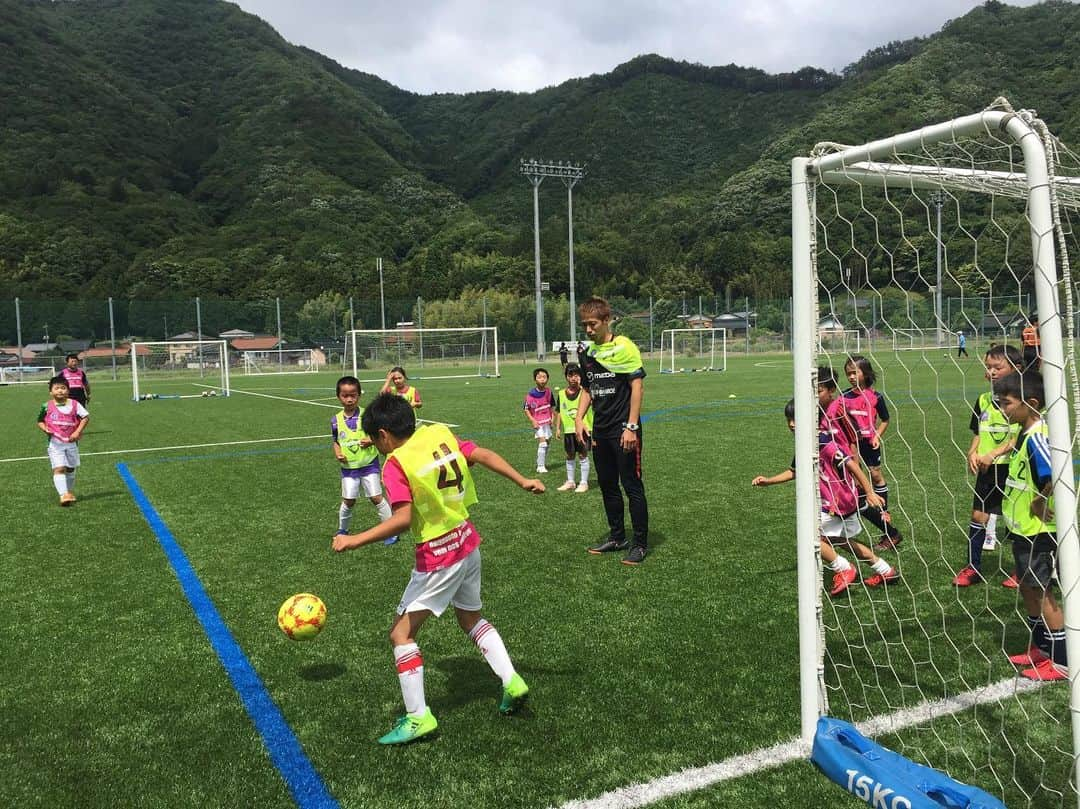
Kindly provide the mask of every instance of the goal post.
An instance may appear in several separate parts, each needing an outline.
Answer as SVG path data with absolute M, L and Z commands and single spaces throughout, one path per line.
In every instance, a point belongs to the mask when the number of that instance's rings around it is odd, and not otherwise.
M 54 366 L 38 365 L 24 365 L 20 366 L 0 367 L 0 384 L 6 385 L 19 384 L 27 384 L 47 382 L 57 374 Z
M 680 328 L 663 330 L 661 334 L 659 369 L 660 373 L 671 373 L 709 371 L 725 371 L 727 358 L 726 328 Z
M 397 366 L 404 367 L 410 379 L 423 379 L 485 377 L 500 377 L 498 327 L 450 328 L 415 328 L 410 326 L 392 329 L 351 330 L 347 333 L 344 367 L 351 368 L 353 375 L 363 382 L 381 382 L 390 368 Z
M 1072 331 L 1076 320 L 1069 253 L 1076 250 L 1075 223 L 1080 206 L 1080 161 L 1032 112 L 1015 112 L 1002 99 L 988 110 L 857 146 L 826 143 L 791 162 L 793 337 L 796 469 L 796 522 L 801 736 L 809 745 L 821 716 L 830 715 L 887 727 L 903 755 L 980 786 L 1013 806 L 1080 805 L 1077 786 L 1080 769 L 1080 542 L 1077 535 L 1073 449 L 1080 406 Z M 1056 519 L 1057 583 L 1063 606 L 1069 683 L 1035 682 L 1007 662 L 1008 653 L 1022 651 L 1030 638 L 1023 601 L 1003 588 L 996 567 L 1013 567 L 1004 524 L 998 521 L 1001 561 L 983 553 L 983 588 L 956 585 L 950 577 L 973 552 L 967 534 L 973 483 L 965 474 L 972 402 L 990 389 L 983 377 L 981 352 L 972 348 L 970 358 L 955 357 L 955 332 L 972 335 L 970 322 L 945 323 L 940 304 L 943 286 L 971 298 L 986 290 L 1022 302 L 1033 291 L 1041 341 L 1041 367 Z M 880 470 L 886 480 L 892 523 L 903 532 L 903 544 L 876 554 L 901 573 L 898 585 L 874 590 L 857 580 L 843 599 L 823 595 L 820 543 L 822 520 L 818 478 L 818 367 L 831 367 L 844 388 L 844 353 L 822 343 L 816 330 L 822 313 L 835 313 L 867 332 L 866 351 L 891 414 Z M 979 748 L 950 755 L 952 733 Z M 896 723 L 905 711 L 916 717 L 908 735 Z M 999 332 L 989 339 L 1019 347 L 1017 336 Z M 865 531 L 855 538 L 873 546 L 876 539 Z
M 295 349 L 244 350 L 240 355 L 240 364 L 245 375 L 278 375 L 308 373 L 317 373 L 323 364 L 321 352 L 311 348 Z
M 226 340 L 184 340 L 178 341 L 132 342 L 130 348 L 130 359 L 134 401 L 153 399 L 195 398 L 209 396 L 230 396 L 230 377 L 228 345 Z

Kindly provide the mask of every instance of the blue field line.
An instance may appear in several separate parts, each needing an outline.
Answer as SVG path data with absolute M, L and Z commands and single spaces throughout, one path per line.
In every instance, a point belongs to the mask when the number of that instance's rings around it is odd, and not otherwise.
M 251 719 L 262 738 L 271 760 L 284 779 L 294 800 L 301 809 L 331 809 L 339 806 L 306 755 L 300 743 L 221 617 L 183 551 L 125 464 L 121 461 L 116 467 L 137 505 L 156 536 L 185 594 Z

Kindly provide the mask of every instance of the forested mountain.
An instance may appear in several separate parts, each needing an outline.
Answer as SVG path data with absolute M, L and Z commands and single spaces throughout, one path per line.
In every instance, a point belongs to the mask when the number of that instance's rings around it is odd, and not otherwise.
M 470 286 L 526 291 L 532 287 L 532 196 L 517 167 L 522 156 L 587 162 L 589 175 L 575 190 L 575 262 L 580 290 L 631 295 L 679 291 L 784 295 L 789 285 L 788 180 L 790 158 L 821 140 L 856 142 L 982 108 L 1000 94 L 1039 112 L 1065 141 L 1080 146 L 1080 7 L 1058 2 L 1020 9 L 989 1 L 929 38 L 883 45 L 837 75 L 811 68 L 780 76 L 737 66 L 707 67 L 643 55 L 611 71 L 530 93 L 413 94 L 286 42 L 264 22 L 221 0 L 0 0 L 0 296 L 313 296 L 327 290 L 359 295 L 376 284 L 374 258 L 382 255 L 398 271 L 388 274 L 388 297 L 448 297 Z M 543 261 L 556 294 L 565 287 L 566 193 L 556 180 L 541 187 Z

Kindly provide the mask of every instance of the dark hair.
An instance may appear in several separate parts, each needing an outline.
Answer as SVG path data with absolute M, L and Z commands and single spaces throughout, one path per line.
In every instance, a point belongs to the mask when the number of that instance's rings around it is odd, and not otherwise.
M 356 387 L 358 394 L 362 393 L 361 385 L 358 379 L 355 376 L 348 375 L 340 377 L 336 384 L 336 393 L 340 394 L 343 385 L 351 385 Z
M 390 369 L 390 373 L 398 372 L 408 381 L 408 376 L 404 368 L 400 366 L 395 366 Z
M 832 368 L 828 366 L 819 366 L 817 370 L 817 385 L 825 387 L 830 390 L 835 390 L 837 387 L 836 379 Z
M 370 437 L 374 439 L 380 429 L 399 439 L 406 439 L 412 436 L 416 428 L 416 418 L 411 405 L 403 398 L 393 393 L 388 392 L 379 394 L 364 410 L 361 420 L 361 429 Z
M 533 370 L 533 376 L 534 382 L 539 374 L 544 373 L 550 380 L 550 374 L 547 368 L 539 367 Z
M 850 365 L 862 372 L 864 383 L 867 387 L 873 387 L 876 381 L 876 374 L 870 362 L 865 356 L 859 355 L 850 355 L 845 364 L 845 371 Z
M 567 379 L 572 374 L 576 374 L 581 376 L 582 372 L 580 366 L 576 363 L 571 362 L 566 365 L 564 369 L 564 375 Z
M 1023 359 L 1021 353 L 1016 347 L 1006 344 L 993 344 L 986 350 L 985 357 L 1005 358 L 1014 368 L 1019 369 L 1023 366 Z
M 1044 409 L 1046 404 L 1043 381 L 1041 375 L 1035 372 L 1027 372 L 1022 374 L 1011 374 L 999 378 L 994 381 L 993 388 L 994 394 L 999 397 L 1008 396 L 1025 401 L 1033 399 L 1037 401 L 1039 409 Z
M 65 359 L 67 360 L 74 359 L 79 360 L 79 357 L 77 353 L 71 353 L 67 354 Z
M 53 385 L 62 385 L 65 387 L 69 387 L 69 384 L 66 378 L 62 375 L 58 375 L 49 379 L 48 384 L 49 389 L 51 389 Z
M 786 404 L 784 408 L 784 414 L 786 421 L 790 423 L 795 421 L 795 414 L 796 404 L 794 399 L 790 399 Z
M 607 300 L 594 296 L 579 305 L 578 310 L 579 316 L 583 319 L 611 320 L 612 316 L 612 311 L 610 305 Z
M 1038 324 L 1039 322 L 1039 318 L 1037 314 L 1032 314 L 1029 319 L 1029 323 L 1032 325 Z

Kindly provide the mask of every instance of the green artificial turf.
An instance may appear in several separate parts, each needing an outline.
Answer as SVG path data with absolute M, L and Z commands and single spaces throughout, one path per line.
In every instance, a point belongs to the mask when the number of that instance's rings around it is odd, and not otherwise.
M 0 386 L 0 418 L 7 427 L 0 459 L 41 458 L 0 463 L 5 511 L 0 576 L 9 603 L 0 620 L 5 646 L 0 698 L 7 730 L 0 745 L 4 804 L 15 806 L 290 806 L 292 798 L 115 464 L 124 463 L 179 544 L 223 619 L 334 798 L 345 807 L 548 807 L 794 739 L 799 729 L 793 485 L 752 489 L 751 478 L 787 469 L 794 447 L 781 413 L 793 387 L 790 357 L 730 357 L 727 372 L 660 375 L 650 363 L 645 395 L 644 472 L 650 507 L 652 554 L 639 569 L 584 552 L 606 532 L 598 485 L 585 494 L 555 492 L 564 479 L 561 444 L 551 445 L 545 496 L 533 497 L 487 471 L 475 472 L 480 499 L 472 515 L 483 537 L 485 616 L 498 628 L 533 693 L 522 716 L 498 716 L 499 683 L 450 615 L 428 623 L 420 637 L 428 702 L 441 723 L 438 738 L 401 750 L 374 744 L 403 709 L 386 632 L 412 566 L 409 542 L 335 555 L 330 549 L 339 500 L 339 474 L 326 438 L 227 444 L 329 433 L 331 405 L 335 374 L 234 378 L 231 398 L 131 401 L 131 383 L 97 374 L 74 509 L 59 509 L 34 419 L 46 386 Z M 886 440 L 894 519 L 907 540 L 895 554 L 905 581 L 886 592 L 861 589 L 823 608 L 829 647 L 826 676 L 833 716 L 859 720 L 1013 676 L 1001 649 L 1022 650 L 1024 626 L 1016 595 L 996 584 L 956 592 L 950 577 L 964 563 L 971 496 L 962 455 L 969 441 L 966 404 L 984 388 L 979 363 L 912 355 L 890 360 L 878 373 L 896 416 Z M 1009 805 L 1055 806 L 1055 791 L 1068 791 L 1070 733 L 1065 688 L 1059 685 L 885 737 L 893 747 L 1007 798 Z M 460 425 L 454 432 L 492 448 L 530 475 L 536 448 L 520 406 L 533 366 L 514 363 L 498 379 L 426 380 L 412 368 L 425 403 L 421 416 Z M 858 805 L 803 761 L 660 802 L 662 807 Z M 276 608 L 288 595 L 316 592 L 330 609 L 326 631 L 309 644 L 289 641 L 275 627 Z M 375 511 L 361 500 L 353 526 L 370 525 Z

